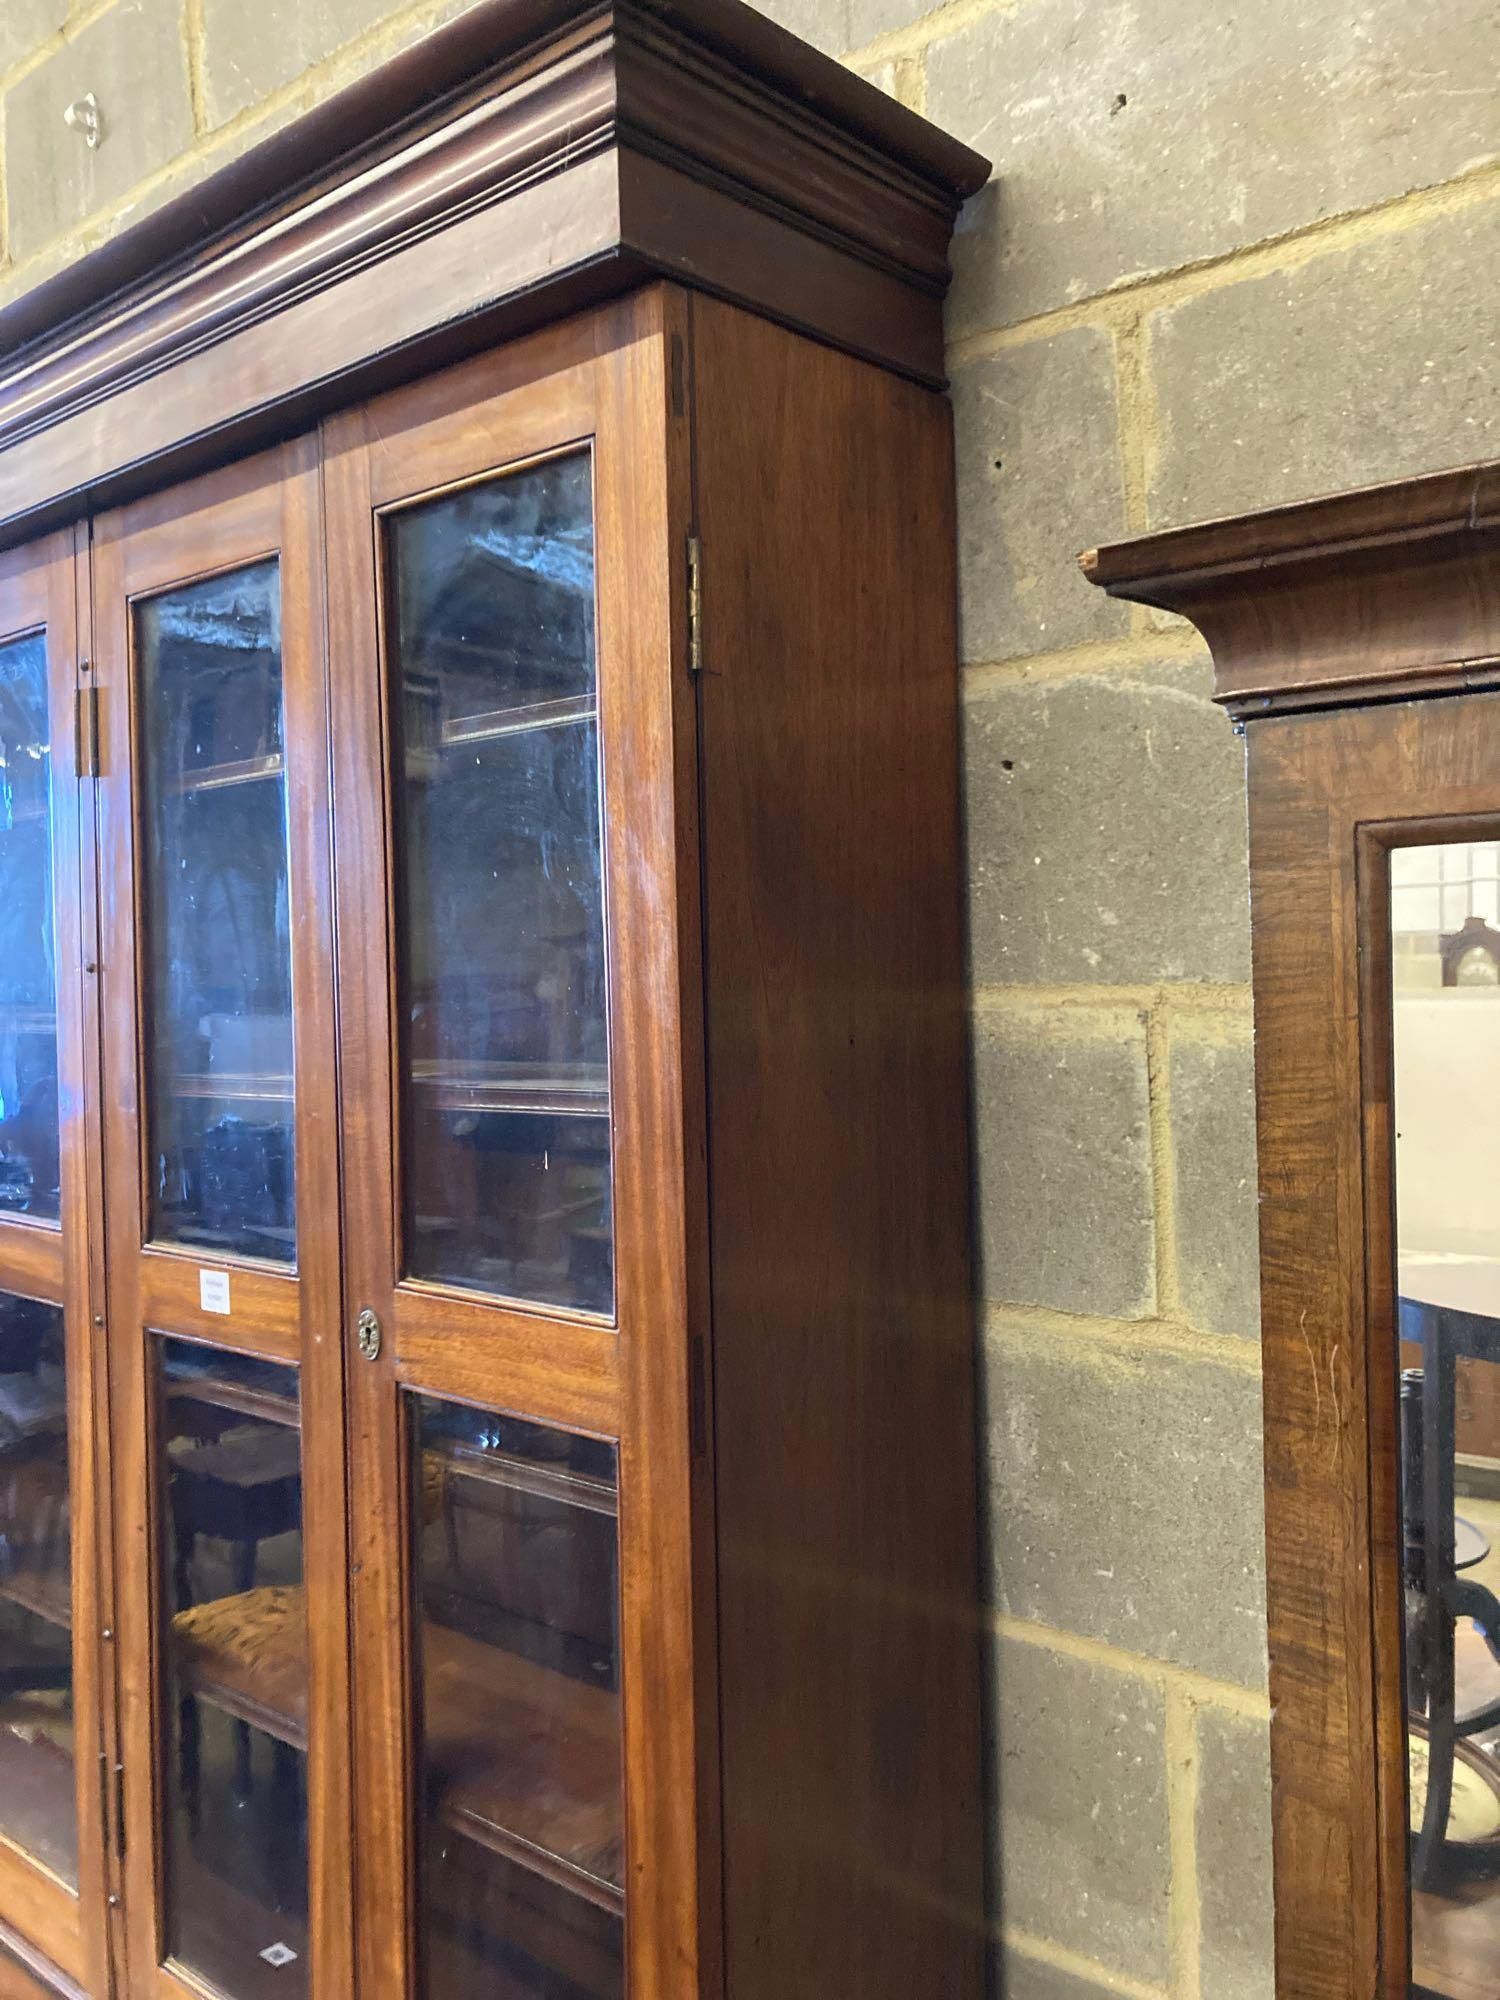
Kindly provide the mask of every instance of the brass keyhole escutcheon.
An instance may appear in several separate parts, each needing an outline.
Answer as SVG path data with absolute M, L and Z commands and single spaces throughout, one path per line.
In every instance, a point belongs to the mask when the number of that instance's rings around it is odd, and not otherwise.
M 376 1361 L 379 1357 L 382 1345 L 382 1331 L 379 1319 L 375 1312 L 367 1307 L 359 1313 L 357 1323 L 357 1339 L 360 1355 L 368 1361 Z

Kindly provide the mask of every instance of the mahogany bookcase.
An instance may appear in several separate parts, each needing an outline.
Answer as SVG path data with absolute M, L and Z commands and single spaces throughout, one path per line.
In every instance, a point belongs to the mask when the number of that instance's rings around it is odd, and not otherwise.
M 940 357 L 950 231 L 986 163 L 732 0 L 491 0 L 0 313 L 0 1914 L 0 1993 L 545 2000 L 978 2000 L 984 1959 L 978 1587 L 951 426 Z

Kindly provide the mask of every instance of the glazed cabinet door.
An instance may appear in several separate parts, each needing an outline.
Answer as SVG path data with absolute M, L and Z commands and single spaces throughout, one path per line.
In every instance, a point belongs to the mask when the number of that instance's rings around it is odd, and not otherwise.
M 361 1988 L 370 2000 L 463 2000 L 471 1994 L 658 2000 L 700 1991 L 703 1717 L 694 1653 L 693 1238 L 701 1213 L 692 1133 L 696 892 L 692 707 L 673 595 L 683 576 L 673 525 L 685 442 L 671 415 L 665 308 L 649 303 L 540 335 L 330 425 L 327 464 L 350 1386 Z
M 131 1996 L 219 1993 L 231 2000 L 333 2000 L 351 1991 L 343 1417 L 322 559 L 317 452 L 307 440 L 96 522 L 93 571 L 100 737 L 98 810 L 109 1345 L 114 1433 L 125 1973 Z
M 107 1992 L 103 1915 L 109 1877 L 104 1831 L 114 1755 L 100 1664 L 109 1647 L 95 1493 L 104 1468 L 99 1333 L 90 1311 L 89 1164 L 85 1133 L 86 1053 L 80 795 L 73 743 L 81 641 L 74 537 L 67 532 L 0 558 L 0 1924 L 91 1994 Z

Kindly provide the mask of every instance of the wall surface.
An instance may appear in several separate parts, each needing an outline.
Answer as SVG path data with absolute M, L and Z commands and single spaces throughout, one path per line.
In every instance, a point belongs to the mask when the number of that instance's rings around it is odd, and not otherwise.
M 1262 2000 L 1271 1991 L 1251 1073 L 1242 756 L 1208 694 L 1203 650 L 1180 623 L 1113 604 L 1081 583 L 1071 557 L 1091 541 L 1499 452 L 1500 9 L 1471 0 L 946 0 L 768 0 L 769 12 L 992 155 L 1000 176 L 965 215 L 950 320 L 960 468 L 993 1675 L 996 1956 L 1014 2000 Z M 4 229 L 0 297 L 10 295 L 448 16 L 465 0 L 0 0 Z M 100 98 L 106 138 L 94 154 L 62 122 L 66 106 L 90 89 Z

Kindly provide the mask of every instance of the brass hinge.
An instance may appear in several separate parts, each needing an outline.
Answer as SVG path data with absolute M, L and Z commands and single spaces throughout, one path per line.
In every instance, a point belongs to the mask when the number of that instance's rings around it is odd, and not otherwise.
M 698 536 L 689 536 L 687 542 L 689 671 L 695 675 L 701 674 L 703 670 L 702 617 L 702 551 Z
M 123 1863 L 126 1850 L 126 1831 L 124 1797 L 124 1766 L 110 1760 L 107 1754 L 101 1752 L 100 1759 L 101 1786 L 105 1836 L 115 1858 Z
M 92 685 L 77 689 L 75 715 L 76 773 L 79 778 L 97 778 L 99 774 L 99 707 L 97 686 Z

